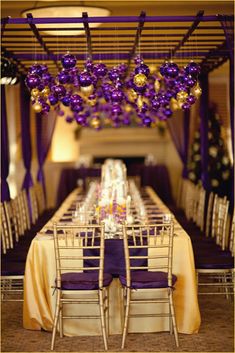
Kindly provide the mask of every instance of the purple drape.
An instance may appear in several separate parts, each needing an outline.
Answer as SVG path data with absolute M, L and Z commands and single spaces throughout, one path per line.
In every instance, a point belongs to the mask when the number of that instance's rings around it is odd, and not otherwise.
M 39 166 L 37 176 L 37 180 L 42 183 L 45 197 L 46 197 L 46 194 L 45 179 L 43 170 L 43 166 L 49 151 L 55 126 L 56 120 L 57 115 L 55 111 L 50 111 L 47 116 L 39 114 L 36 114 L 36 132 L 37 152 L 38 162 Z
M 233 157 L 234 155 L 234 22 L 227 16 L 220 15 L 219 17 L 221 25 L 224 31 L 226 39 L 227 48 L 229 49 L 230 69 L 230 123 L 231 127 L 232 143 Z
M 231 130 L 232 144 L 233 160 L 234 158 L 234 22 L 227 16 L 221 16 L 223 15 L 219 16 L 220 22 L 225 34 L 227 47 L 229 49 L 230 71 L 229 93 L 230 99 L 230 124 Z M 232 167 L 231 172 L 231 185 L 230 208 L 233 209 L 234 205 L 234 167 Z
M 201 176 L 202 184 L 205 190 L 210 191 L 210 186 L 208 170 L 208 114 L 209 106 L 208 108 L 209 103 L 208 98 L 209 100 L 209 89 L 208 74 L 205 74 L 200 77 L 200 83 L 202 91 L 202 94 L 200 100 L 200 132 L 201 142 L 200 147 L 201 151 Z
M 22 146 L 22 152 L 23 160 L 26 171 L 24 179 L 22 186 L 22 189 L 26 189 L 27 193 L 29 188 L 29 187 L 33 185 L 33 182 L 31 174 L 31 169 L 32 149 L 31 144 L 30 121 L 30 96 L 27 88 L 23 80 L 21 80 L 20 85 L 20 102 L 21 120 L 21 124 Z
M 183 112 L 185 113 L 184 114 L 180 116 L 174 117 L 173 118 L 168 120 L 167 123 L 171 136 L 181 160 L 183 163 L 183 170 L 182 174 L 183 178 L 187 178 L 188 174 L 187 169 L 188 155 L 189 133 L 190 111 L 188 110 Z
M 10 161 L 9 154 L 8 128 L 7 121 L 6 100 L 5 93 L 5 89 L 4 85 L 1 85 L 1 200 L 2 202 L 11 200 L 10 199 L 10 193 L 8 184 L 7 179 L 9 172 L 9 165 Z

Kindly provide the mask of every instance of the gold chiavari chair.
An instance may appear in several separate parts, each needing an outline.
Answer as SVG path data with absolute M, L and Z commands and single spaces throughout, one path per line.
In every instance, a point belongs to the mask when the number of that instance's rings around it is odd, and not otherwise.
M 229 202 L 224 199 L 220 199 L 217 208 L 217 220 L 215 226 L 214 235 L 217 245 L 219 245 L 219 249 L 212 248 L 208 248 L 206 253 L 196 259 L 196 269 L 198 281 L 198 295 L 209 295 L 226 294 L 226 297 L 233 292 L 234 285 L 234 252 L 230 249 L 232 248 L 231 243 L 233 242 L 234 220 L 231 229 L 229 249 L 230 251 L 227 251 L 225 247 L 226 243 L 226 228 L 228 220 L 228 212 Z
M 202 232 L 204 229 L 204 218 L 205 206 L 206 192 L 204 188 L 202 187 L 200 187 L 199 190 L 199 197 L 197 210 L 196 215 L 196 224 L 200 229 Z
M 84 225 L 80 226 L 76 225 L 62 225 L 54 223 L 54 243 L 56 263 L 56 281 L 55 288 L 57 295 L 56 309 L 54 317 L 51 346 L 51 350 L 54 349 L 57 326 L 59 321 L 59 327 L 60 337 L 63 337 L 63 319 L 82 319 L 86 318 L 96 319 L 100 319 L 105 351 L 108 349 L 107 338 L 108 316 L 108 288 L 112 280 L 112 276 L 104 272 L 104 225 Z M 66 314 L 64 306 L 73 304 L 93 306 L 92 314 L 82 315 L 76 314 L 74 309 L 70 315 Z M 67 294 L 73 294 L 72 299 L 65 295 Z M 93 295 L 88 294 L 92 292 Z
M 212 192 L 210 192 L 208 202 L 207 208 L 206 223 L 206 228 L 205 232 L 207 238 L 208 237 L 210 236 L 212 220 L 213 207 L 215 194 Z
M 37 221 L 39 216 L 39 209 L 37 201 L 35 186 L 33 186 L 29 188 L 30 201 L 31 205 L 32 224 L 36 224 Z
M 46 205 L 46 201 L 43 188 L 42 183 L 38 182 L 34 185 L 36 199 L 37 201 L 38 208 L 38 212 L 39 216 L 43 214 L 47 207 Z
M 3 205 L 3 203 L 2 202 L 0 206 L 1 218 L 1 245 L 2 253 L 5 254 L 6 254 L 7 250 L 9 247 L 9 237 L 8 230 L 7 221 Z
M 23 301 L 23 290 L 24 268 L 24 262 L 17 262 L 17 256 L 16 252 L 9 260 L 8 256 L 11 248 L 11 251 L 16 251 L 13 247 L 13 239 L 12 242 L 12 248 L 10 245 L 10 238 L 13 234 L 9 232 L 12 226 L 10 222 L 10 215 L 8 212 L 8 207 L 11 202 L 7 202 L 4 206 L 1 202 L 1 235 L 2 247 L 1 268 L 1 275 L 0 279 L 1 289 L 1 301 Z
M 124 246 L 126 269 L 126 274 L 118 276 L 123 288 L 124 312 L 124 321 L 121 347 L 124 348 L 128 329 L 128 324 L 131 319 L 135 317 L 155 316 L 156 317 L 165 317 L 169 318 L 169 331 L 172 332 L 172 327 L 174 332 L 176 345 L 179 346 L 178 336 L 174 310 L 172 294 L 177 278 L 172 273 L 173 234 L 174 230 L 173 220 L 171 215 L 166 215 L 168 216 L 167 222 L 163 223 L 143 225 L 123 225 Z M 154 312 L 150 314 L 143 311 L 143 305 L 152 303 Z M 139 303 L 142 309 L 137 314 L 137 306 Z M 165 303 L 165 312 L 162 307 Z M 145 293 L 149 289 L 150 293 Z M 160 312 L 156 312 L 158 308 Z M 141 292 L 141 298 L 139 295 Z

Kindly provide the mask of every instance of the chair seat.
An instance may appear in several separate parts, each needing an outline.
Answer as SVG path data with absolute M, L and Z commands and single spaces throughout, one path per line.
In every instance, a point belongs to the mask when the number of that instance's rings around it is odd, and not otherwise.
M 131 287 L 135 289 L 154 288 L 168 288 L 168 280 L 167 273 L 163 272 L 137 271 L 133 271 L 131 274 Z M 120 281 L 123 286 L 126 286 L 126 276 L 124 275 L 120 275 L 119 277 Z M 172 287 L 176 283 L 177 277 L 174 275 L 172 275 Z
M 213 255 L 215 256 L 200 257 L 195 259 L 195 263 L 196 269 L 232 269 L 234 265 L 234 258 L 231 256 L 219 256 Z
M 77 273 L 71 272 L 69 273 L 65 273 L 61 275 L 61 289 L 64 290 L 92 290 L 99 289 L 99 276 L 98 272 L 87 272 Z M 103 277 L 103 287 L 107 287 L 112 281 L 112 275 L 104 272 Z

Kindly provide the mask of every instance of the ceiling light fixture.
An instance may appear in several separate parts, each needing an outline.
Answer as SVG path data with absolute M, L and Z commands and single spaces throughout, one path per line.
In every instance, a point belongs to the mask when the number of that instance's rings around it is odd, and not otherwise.
M 27 17 L 27 13 L 31 13 L 34 18 L 67 18 L 65 17 L 77 18 L 82 17 L 82 15 L 85 11 L 88 15 L 88 17 L 106 17 L 110 15 L 110 10 L 105 8 L 89 6 L 73 6 L 50 6 L 35 8 L 28 9 L 22 12 L 22 17 Z M 82 24 L 72 23 L 66 23 L 64 24 L 38 24 L 37 27 L 43 31 L 43 33 L 50 35 L 57 35 L 55 36 L 64 35 L 84 35 L 84 29 Z M 102 23 L 90 23 L 89 26 L 91 28 L 99 27 Z M 71 30 L 60 30 L 60 28 L 71 28 Z M 55 30 L 43 30 L 43 28 L 52 28 Z

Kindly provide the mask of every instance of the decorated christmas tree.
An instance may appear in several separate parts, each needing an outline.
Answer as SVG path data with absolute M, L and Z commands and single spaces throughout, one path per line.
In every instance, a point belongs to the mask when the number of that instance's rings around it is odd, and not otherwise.
M 221 120 L 215 105 L 212 105 L 209 110 L 208 123 L 208 165 L 209 185 L 211 190 L 217 193 L 221 196 L 229 194 L 229 188 L 231 173 L 231 164 L 226 146 L 222 137 L 221 130 Z M 189 157 L 188 168 L 188 178 L 196 184 L 201 182 L 201 166 L 200 143 L 200 132 L 196 130 L 194 138 Z

